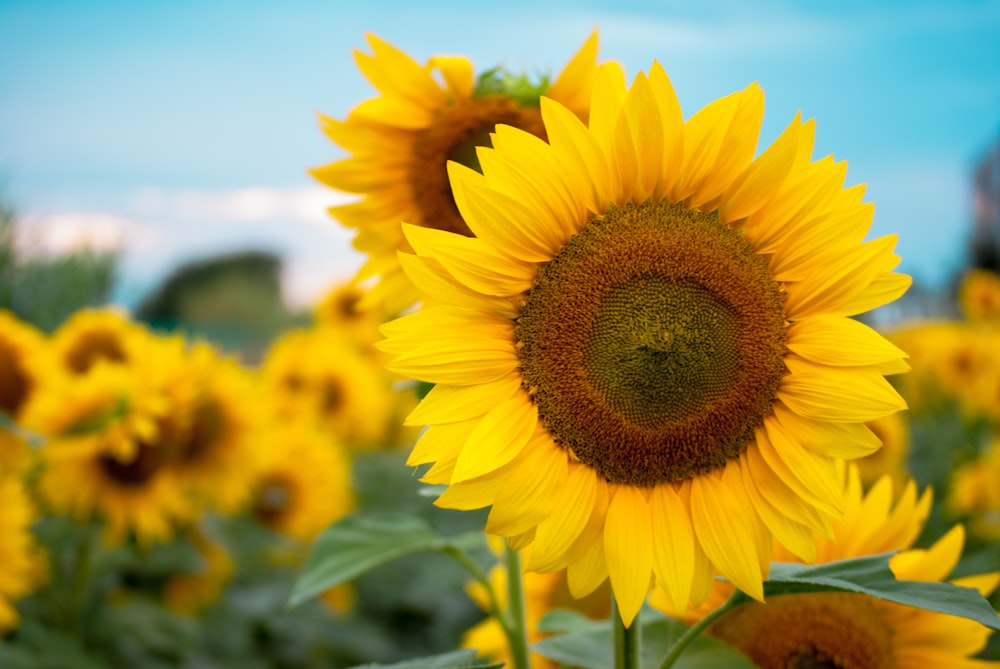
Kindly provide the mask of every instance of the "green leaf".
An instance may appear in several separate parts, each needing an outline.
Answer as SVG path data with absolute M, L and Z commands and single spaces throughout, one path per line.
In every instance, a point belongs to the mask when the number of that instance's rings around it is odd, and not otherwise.
M 485 546 L 485 538 L 482 532 L 472 532 L 450 537 L 439 536 L 423 519 L 411 516 L 366 516 L 352 515 L 344 518 L 325 530 L 316 540 L 306 564 L 295 583 L 289 605 L 296 606 L 334 586 L 350 581 L 371 570 L 400 558 L 419 553 L 464 551 Z
M 765 598 L 779 595 L 818 592 L 855 592 L 899 604 L 974 620 L 991 629 L 1000 630 L 1000 618 L 990 605 L 977 590 L 940 582 L 908 581 L 897 581 L 889 566 L 890 553 L 856 558 L 810 567 L 800 565 L 775 563 L 771 567 L 770 576 L 764 585 Z
M 538 627 L 550 628 L 567 627 L 581 630 L 541 640 L 532 647 L 534 651 L 556 662 L 585 669 L 606 669 L 614 665 L 611 629 L 608 621 L 597 622 L 588 620 L 566 611 L 557 611 L 546 616 Z M 698 636 L 678 659 L 674 666 L 679 669 L 754 669 L 754 665 L 738 651 L 719 641 L 707 636 Z M 681 622 L 649 613 L 651 619 L 641 621 L 641 650 L 640 669 L 657 669 L 673 645 L 686 629 Z
M 596 621 L 576 611 L 568 609 L 554 609 L 545 614 L 538 624 L 537 629 L 542 632 L 567 633 L 587 632 L 602 629 L 608 629 L 607 621 Z
M 460 650 L 447 653 L 391 664 L 369 664 L 357 666 L 351 669 L 468 669 L 472 668 L 479 669 L 500 669 L 505 663 L 486 663 L 476 660 L 476 650 Z

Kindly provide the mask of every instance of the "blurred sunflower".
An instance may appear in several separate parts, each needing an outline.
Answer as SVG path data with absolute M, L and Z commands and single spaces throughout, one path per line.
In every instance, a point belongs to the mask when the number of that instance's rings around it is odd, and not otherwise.
M 328 138 L 351 153 L 350 157 L 310 171 L 316 179 L 332 188 L 364 196 L 359 201 L 331 208 L 330 213 L 345 225 L 358 230 L 353 246 L 369 256 L 357 278 L 379 277 L 379 282 L 365 298 L 364 306 L 383 304 L 390 315 L 413 303 L 418 296 L 399 267 L 396 252 L 411 250 L 400 229 L 400 221 L 471 236 L 453 201 L 446 165 L 452 159 L 477 168 L 476 146 L 489 145 L 491 132 L 498 123 L 524 129 L 540 137 L 545 137 L 538 101 L 541 94 L 560 102 L 585 121 L 598 49 L 596 32 L 588 39 L 554 82 L 544 78 L 536 84 L 523 77 L 505 75 L 499 67 L 476 76 L 473 65 L 466 57 L 434 56 L 424 66 L 375 35 L 367 35 L 372 55 L 355 50 L 356 64 L 380 94 L 355 107 L 344 122 L 321 116 L 322 128 Z
M 186 615 L 195 615 L 219 599 L 221 593 L 232 578 L 234 571 L 234 561 L 224 547 L 209 538 L 201 531 L 193 530 L 188 533 L 201 559 L 201 569 L 193 573 L 174 574 L 164 585 L 164 602 L 168 609 Z
M 314 319 L 319 326 L 338 332 L 341 336 L 355 343 L 362 352 L 374 354 L 373 343 L 378 337 L 377 327 L 382 320 L 377 310 L 359 308 L 366 293 L 365 289 L 354 281 L 333 286 L 322 298 L 314 309 Z
M 974 460 L 965 464 L 952 473 L 947 502 L 947 507 L 952 513 L 967 516 L 970 529 L 975 535 L 987 540 L 1000 540 L 1000 461 L 1000 438 L 995 438 L 989 447 Z
M 902 411 L 867 422 L 867 426 L 882 443 L 882 447 L 876 451 L 854 461 L 858 467 L 863 484 L 867 486 L 871 485 L 885 474 L 889 474 L 897 484 L 902 485 L 908 476 L 907 465 L 910 441 L 909 427 Z
M 36 587 L 44 575 L 44 559 L 30 529 L 35 517 L 35 511 L 18 476 L 0 472 L 0 566 L 0 635 L 17 625 L 20 620 L 14 603 Z
M 769 564 L 772 534 L 803 554 L 811 553 L 813 531 L 826 532 L 841 506 L 835 458 L 864 456 L 880 446 L 864 423 L 905 408 L 904 402 L 882 375 L 907 370 L 903 352 L 851 316 L 897 298 L 911 279 L 895 273 L 894 236 L 863 242 L 874 208 L 861 202 L 863 187 L 842 188 L 846 166 L 829 158 L 811 162 L 814 125 L 797 117 L 766 152 L 753 159 L 763 112 L 763 94 L 756 85 L 712 103 L 685 122 L 667 74 L 657 63 L 627 90 L 619 69 L 603 65 L 595 78 L 589 127 L 559 103 L 542 97 L 541 106 L 549 143 L 507 125 L 496 128 L 492 147 L 477 151 L 483 174 L 450 162 L 451 183 L 458 207 L 476 238 L 418 226 L 403 226 L 416 255 L 399 255 L 409 275 L 437 304 L 382 326 L 392 371 L 437 385 L 407 420 L 429 426 L 409 458 L 409 464 L 434 463 L 424 480 L 451 485 L 436 503 L 446 508 L 492 507 L 485 530 L 511 538 L 514 547 L 532 546 L 529 571 L 568 570 L 576 596 L 588 594 L 609 576 L 624 622 L 630 625 L 655 577 L 680 603 L 703 598 L 717 570 L 757 599 Z
M 206 344 L 196 344 L 185 359 L 185 382 L 192 391 L 174 411 L 183 417 L 174 433 L 170 447 L 168 467 L 174 470 L 185 486 L 206 506 L 224 513 L 233 513 L 249 499 L 252 483 L 256 473 L 258 448 L 253 444 L 263 426 L 265 409 L 249 373 L 233 360 L 222 358 L 215 349 Z
M 325 433 L 317 430 L 312 425 L 292 422 L 281 422 L 262 444 L 261 464 L 253 489 L 250 506 L 251 513 L 259 523 L 280 534 L 305 542 L 312 541 L 319 532 L 352 510 L 354 505 L 349 458 L 342 448 Z
M 55 359 L 62 370 L 74 376 L 86 374 L 99 360 L 126 365 L 137 362 L 145 363 L 148 358 L 145 350 L 152 337 L 145 327 L 132 321 L 118 310 L 106 309 L 83 309 L 76 312 L 61 325 L 52 335 L 51 345 Z
M 835 667 L 839 669 L 867 669 L 878 666 L 902 669 L 996 667 L 1000 664 L 969 658 L 986 646 L 991 631 L 975 621 L 891 603 L 866 596 L 846 593 L 813 593 L 772 597 L 765 603 L 751 602 L 728 612 L 708 628 L 708 633 L 737 647 L 762 669 L 794 667 Z M 965 530 L 959 524 L 928 549 L 908 549 L 922 530 L 932 504 L 929 489 L 918 498 L 914 481 L 909 481 L 893 507 L 892 479 L 885 475 L 865 496 L 857 469 L 851 466 L 844 477 L 845 518 L 835 524 L 833 539 L 816 538 L 816 561 L 822 563 L 891 551 L 904 550 L 890 558 L 890 567 L 899 580 L 942 581 L 951 573 L 961 556 Z M 696 622 L 729 597 L 734 586 L 718 581 L 705 604 L 679 614 L 688 622 Z M 952 580 L 955 584 L 978 589 L 986 597 L 1000 584 L 1000 572 Z M 671 615 L 679 615 L 663 593 L 654 593 L 649 603 Z M 775 546 L 775 560 L 802 561 L 779 545 Z
M 27 406 L 49 374 L 45 372 L 45 342 L 42 334 L 32 326 L 20 320 L 11 313 L 0 310 L 0 414 L 4 414 L 12 422 L 21 424 Z M 21 469 L 29 458 L 28 446 L 12 427 L 5 426 L 0 415 L 0 472 Z
M 278 415 L 283 419 L 312 421 L 351 448 L 379 446 L 388 429 L 388 420 L 393 409 L 393 397 L 387 376 L 373 358 L 361 355 L 351 343 L 329 328 L 314 328 L 287 332 L 274 342 L 261 367 L 266 386 L 270 389 Z
M 976 321 L 1000 321 L 1000 276 L 988 270 L 980 269 L 972 269 L 963 277 L 959 290 L 958 298 L 962 311 L 969 320 Z
M 147 361 L 130 367 L 99 361 L 78 383 L 68 386 L 65 392 L 39 400 L 37 424 L 44 425 L 49 438 L 39 455 L 43 464 L 38 487 L 42 498 L 53 511 L 86 520 L 96 517 L 105 520 L 105 538 L 114 544 L 134 535 L 143 544 L 171 539 L 177 526 L 189 522 L 198 511 L 176 471 L 167 465 L 177 435 L 182 433 L 187 417 L 178 411 L 177 397 L 192 386 L 183 377 L 183 340 L 157 340 Z

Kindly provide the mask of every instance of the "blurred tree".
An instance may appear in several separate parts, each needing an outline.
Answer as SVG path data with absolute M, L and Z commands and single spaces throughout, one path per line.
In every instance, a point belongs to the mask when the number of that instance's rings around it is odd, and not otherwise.
M 96 251 L 84 248 L 69 253 L 53 256 L 39 254 L 25 255 L 20 252 L 17 245 L 18 218 L 12 205 L 0 194 L 0 309 L 6 309 L 43 330 L 52 331 L 67 317 L 80 308 L 104 304 L 107 300 L 114 282 L 118 260 L 117 253 Z

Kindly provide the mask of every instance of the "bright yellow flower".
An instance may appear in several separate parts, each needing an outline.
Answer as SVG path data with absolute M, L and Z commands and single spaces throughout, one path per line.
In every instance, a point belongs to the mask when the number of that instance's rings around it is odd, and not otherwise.
M 24 413 L 48 375 L 44 357 L 45 343 L 42 334 L 29 324 L 23 322 L 8 312 L 0 310 L 0 413 L 13 423 L 23 422 Z M 20 470 L 26 465 L 30 457 L 28 446 L 15 427 L 4 427 L 4 417 L 0 415 L 0 474 L 6 471 Z
M 16 626 L 19 619 L 14 603 L 37 586 L 44 571 L 41 567 L 44 562 L 44 557 L 31 532 L 30 527 L 35 517 L 35 511 L 18 476 L 0 471 L 0 566 L 0 634 Z
M 331 140 L 351 153 L 350 157 L 311 171 L 318 180 L 333 188 L 364 196 L 357 202 L 331 208 L 330 212 L 345 225 L 358 230 L 353 245 L 369 257 L 357 278 L 379 277 L 379 283 L 365 299 L 365 305 L 384 304 L 391 314 L 413 303 L 417 296 L 401 270 L 396 255 L 399 250 L 411 250 L 400 228 L 400 221 L 467 235 L 472 234 L 460 216 L 451 195 L 446 165 L 448 160 L 475 161 L 475 147 L 489 144 L 489 133 L 501 122 L 545 137 L 537 100 L 540 93 L 560 102 L 585 120 L 598 48 L 596 33 L 589 38 L 554 82 L 528 88 L 522 96 L 499 85 L 494 72 L 483 73 L 477 82 L 472 62 L 457 56 L 434 56 L 423 66 L 379 37 L 367 35 L 373 54 L 354 52 L 358 66 L 380 94 L 355 107 L 344 122 L 322 117 L 323 131 Z
M 906 406 L 882 375 L 906 370 L 905 354 L 851 316 L 899 297 L 911 280 L 895 273 L 894 236 L 863 242 L 874 208 L 861 202 L 863 187 L 842 188 L 846 166 L 827 158 L 812 162 L 813 124 L 796 117 L 771 147 L 753 159 L 763 112 L 763 94 L 756 84 L 713 103 L 684 122 L 667 74 L 656 64 L 626 89 L 619 69 L 605 65 L 595 79 L 589 127 L 556 101 L 541 99 L 549 144 L 513 127 L 498 126 L 491 149 L 478 149 L 482 173 L 450 163 L 451 182 L 456 201 L 475 238 L 417 226 L 403 226 L 416 254 L 399 256 L 412 281 L 437 304 L 383 326 L 382 349 L 394 357 L 390 370 L 437 385 L 408 420 L 428 425 L 408 463 L 436 463 L 423 480 L 450 485 L 437 504 L 450 508 L 492 507 L 486 530 L 533 548 L 528 570 L 546 572 L 567 568 L 572 592 L 583 597 L 608 577 L 627 624 L 638 611 L 654 578 L 680 602 L 702 599 L 717 571 L 759 599 L 770 560 L 771 534 L 811 558 L 813 531 L 826 532 L 842 506 L 835 459 L 872 453 L 880 443 L 863 424 Z
M 752 602 L 732 610 L 709 627 L 709 633 L 737 647 L 762 669 L 783 669 L 787 667 L 837 667 L 841 669 L 870 669 L 876 667 L 903 669 L 996 667 L 1000 664 L 968 659 L 985 647 L 991 631 L 975 621 L 891 603 L 866 596 L 847 593 L 815 593 L 772 597 L 765 603 Z M 899 550 L 903 551 L 890 558 L 890 567 L 899 580 L 942 581 L 951 573 L 961 556 L 965 530 L 958 524 L 929 549 L 908 549 L 919 535 L 930 511 L 932 493 L 928 490 L 918 498 L 914 482 L 909 480 L 894 506 L 891 477 L 882 477 L 865 496 L 857 469 L 851 466 L 844 477 L 844 519 L 835 524 L 833 539 L 816 538 L 817 562 L 822 563 Z M 734 588 L 731 583 L 717 582 L 705 603 L 678 616 L 690 623 L 697 621 L 728 598 Z M 959 585 L 976 588 L 986 597 L 997 587 L 1000 577 L 997 572 L 951 581 Z M 673 616 L 678 614 L 664 594 L 656 592 L 650 599 L 652 605 Z M 801 561 L 781 545 L 775 545 L 775 559 L 790 562 Z
M 276 426 L 264 442 L 261 466 L 253 489 L 251 512 L 260 523 L 276 532 L 304 542 L 312 541 L 318 533 L 353 509 L 354 498 L 351 486 L 349 458 L 342 448 L 325 433 L 308 424 L 284 422 Z
M 990 320 L 1000 322 L 1000 276 L 988 270 L 978 269 L 972 269 L 963 277 L 958 297 L 963 313 L 971 320 Z
M 53 333 L 51 344 L 54 356 L 61 369 L 74 376 L 86 374 L 98 360 L 129 366 L 135 363 L 144 364 L 148 359 L 148 348 L 152 340 L 152 335 L 144 326 L 130 320 L 127 315 L 112 309 L 84 309 L 75 313 Z
M 310 421 L 331 433 L 335 438 L 351 448 L 369 448 L 379 446 L 388 429 L 388 420 L 393 409 L 393 397 L 387 376 L 375 358 L 361 354 L 352 343 L 328 327 L 318 327 L 287 332 L 274 342 L 263 363 L 262 370 L 266 385 L 271 389 L 274 403 L 281 420 Z
M 908 423 L 902 411 L 870 421 L 866 425 L 882 443 L 882 447 L 875 452 L 855 460 L 864 485 L 871 485 L 885 474 L 889 474 L 897 484 L 902 485 L 908 476 L 907 467 L 907 458 L 909 454 L 910 437 Z
M 954 513 L 969 516 L 969 526 L 974 534 L 988 540 L 1000 540 L 1000 459 L 1000 438 L 996 438 L 984 453 L 974 460 L 957 469 L 952 475 L 949 488 L 948 507 Z

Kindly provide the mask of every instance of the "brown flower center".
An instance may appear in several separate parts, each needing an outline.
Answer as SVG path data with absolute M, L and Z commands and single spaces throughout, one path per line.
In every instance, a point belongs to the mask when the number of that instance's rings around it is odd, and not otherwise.
M 663 202 L 615 208 L 589 222 L 551 261 L 539 269 L 536 281 L 526 298 L 515 331 L 524 386 L 535 400 L 540 418 L 554 440 L 612 482 L 643 486 L 682 480 L 723 466 L 740 455 L 768 414 L 784 369 L 785 329 L 782 292 L 771 277 L 766 261 L 736 232 L 719 223 L 716 216 L 691 211 L 681 205 Z
M 417 134 L 413 147 L 413 161 L 409 169 L 409 184 L 421 220 L 407 222 L 469 236 L 473 235 L 461 217 L 455 204 L 447 172 L 447 161 L 451 160 L 479 170 L 479 163 L 475 150 L 477 146 L 491 146 L 490 135 L 498 124 L 510 125 L 544 138 L 545 133 L 539 109 L 535 107 L 523 107 L 506 95 L 487 95 L 468 99 L 457 99 L 454 104 L 439 112 L 431 125 Z
M 191 423 L 185 434 L 176 442 L 175 451 L 177 458 L 183 463 L 193 463 L 212 451 L 226 431 L 226 416 L 216 400 L 207 398 L 193 409 Z
M 68 368 L 75 374 L 85 374 L 98 360 L 106 360 L 112 362 L 125 362 L 126 356 L 119 337 L 113 332 L 101 330 L 94 330 L 83 334 L 65 354 L 65 360 Z
M 12 417 L 15 416 L 29 395 L 31 387 L 31 381 L 24 368 L 18 352 L 11 346 L 4 341 L 0 339 L 0 410 Z
M 892 630 L 885 623 L 874 601 L 867 596 L 841 593 L 821 593 L 817 594 L 779 596 L 769 599 L 766 604 L 756 603 L 745 604 L 722 617 L 709 628 L 710 634 L 738 648 L 762 669 L 889 669 L 894 666 L 892 647 Z
M 115 482 L 125 487 L 141 487 L 150 481 L 159 470 L 164 461 L 164 448 L 139 443 L 137 452 L 131 461 L 124 461 L 107 454 L 99 456 L 99 462 L 105 474 Z
M 285 478 L 276 475 L 272 475 L 267 477 L 258 485 L 253 507 L 256 518 L 265 526 L 272 527 L 277 525 L 292 506 L 293 498 L 293 488 Z

